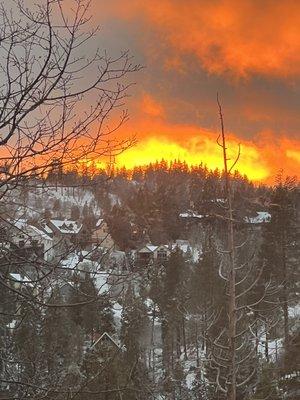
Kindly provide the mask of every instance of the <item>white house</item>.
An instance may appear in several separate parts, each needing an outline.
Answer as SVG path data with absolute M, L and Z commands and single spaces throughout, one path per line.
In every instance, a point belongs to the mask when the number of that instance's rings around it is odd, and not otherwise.
M 147 263 L 151 261 L 151 260 L 156 261 L 162 263 L 166 261 L 172 253 L 178 249 L 182 251 L 183 255 L 191 257 L 192 261 L 196 262 L 199 258 L 200 253 L 201 253 L 200 249 L 192 247 L 188 240 L 181 240 L 177 239 L 174 243 L 170 243 L 169 245 L 158 245 L 148 244 L 136 251 L 135 256 L 135 261 L 142 263 Z
M 53 239 L 46 233 L 41 229 L 35 226 L 30 224 L 24 219 L 15 220 L 9 221 L 9 230 L 11 234 L 11 239 L 13 243 L 20 247 L 31 247 L 35 245 L 42 247 L 43 254 L 46 261 L 50 261 L 54 258 L 53 243 Z
M 271 221 L 271 215 L 269 212 L 265 211 L 260 211 L 256 212 L 256 215 L 250 217 L 246 217 L 244 218 L 244 222 L 251 224 L 258 225 L 268 223 Z
M 80 236 L 82 233 L 83 228 L 82 224 L 76 221 L 72 220 L 66 220 L 50 219 L 46 224 L 48 228 L 50 228 L 53 233 L 54 251 L 56 256 L 61 257 L 67 256 L 74 244 L 78 243 L 80 240 Z

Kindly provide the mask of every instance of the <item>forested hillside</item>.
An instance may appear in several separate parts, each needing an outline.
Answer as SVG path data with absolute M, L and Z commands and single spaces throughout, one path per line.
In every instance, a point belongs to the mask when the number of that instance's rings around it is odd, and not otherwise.
M 120 170 L 108 175 L 103 171 L 51 171 L 45 180 L 32 180 L 30 187 L 9 210 L 15 209 L 11 226 L 2 225 L 1 261 L 2 269 L 1 309 L 1 364 L 2 398 L 35 399 L 197 399 L 207 400 L 225 399 L 230 356 L 227 307 L 229 284 L 228 256 L 227 201 L 223 177 L 219 170 L 210 171 L 202 165 L 190 169 L 183 163 L 177 162 L 170 166 L 163 162 L 130 171 Z M 241 400 L 298 399 L 297 382 L 299 375 L 299 192 L 296 180 L 279 176 L 274 187 L 258 186 L 236 173 L 232 178 L 236 286 L 237 324 L 236 351 L 237 373 L 237 398 Z M 21 220 L 42 231 L 53 240 L 53 257 L 45 260 L 43 253 L 35 250 L 32 240 L 16 242 L 17 233 L 13 228 Z M 75 229 L 66 249 L 58 254 L 56 248 L 62 241 L 64 231 L 74 220 L 81 231 L 75 239 Z M 93 241 L 94 234 L 105 221 L 104 235 L 99 241 Z M 55 221 L 61 220 L 60 241 L 56 241 Z M 108 234 L 112 245 L 104 245 Z M 29 215 L 25 213 L 26 205 L 31 207 Z M 45 243 L 42 236 L 35 243 Z M 44 193 L 49 193 L 47 202 Z

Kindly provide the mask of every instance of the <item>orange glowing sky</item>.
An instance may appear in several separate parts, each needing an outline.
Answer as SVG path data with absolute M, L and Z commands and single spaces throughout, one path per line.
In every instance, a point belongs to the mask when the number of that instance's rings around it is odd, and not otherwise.
M 131 119 L 119 132 L 120 137 L 135 135 L 138 141 L 136 146 L 117 157 L 116 165 L 131 168 L 135 165 L 150 163 L 163 158 L 170 161 L 177 157 L 189 164 L 205 163 L 211 168 L 222 168 L 220 148 L 216 144 L 219 126 L 216 98 L 216 92 L 221 95 L 232 158 L 239 142 L 243 148 L 238 169 L 256 181 L 272 182 L 278 171 L 283 168 L 285 174 L 298 175 L 300 164 L 300 2 L 292 0 L 129 0 L 115 0 L 111 2 L 92 0 L 92 15 L 102 27 L 99 43 L 114 51 L 130 49 L 136 60 L 146 66 L 135 78 L 137 85 L 133 88 L 128 105 Z

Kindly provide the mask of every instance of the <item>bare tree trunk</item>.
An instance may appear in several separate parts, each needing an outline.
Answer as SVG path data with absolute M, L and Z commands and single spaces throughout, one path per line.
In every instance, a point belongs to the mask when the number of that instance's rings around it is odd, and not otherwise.
M 197 366 L 198 368 L 200 364 L 199 359 L 199 350 L 198 335 L 198 325 L 196 320 L 196 325 L 195 329 L 196 333 L 196 358 Z
M 255 327 L 255 353 L 257 357 L 258 354 L 259 339 L 258 337 L 258 322 L 256 318 Z
M 235 342 L 236 336 L 236 285 L 235 262 L 234 228 L 233 223 L 232 196 L 230 176 L 230 172 L 228 169 L 227 160 L 228 162 L 227 154 L 226 139 L 225 135 L 223 118 L 221 106 L 218 99 L 219 113 L 221 124 L 221 139 L 222 143 L 224 168 L 225 180 L 225 190 L 227 201 L 228 238 L 229 268 L 229 275 L 228 273 L 229 285 L 228 320 L 228 326 L 229 330 L 228 334 L 229 340 L 229 354 L 230 358 L 229 369 L 229 378 L 227 394 L 227 400 L 236 400 L 236 346 Z
M 151 331 L 151 340 L 152 358 L 152 366 L 153 380 L 155 383 L 155 348 L 154 337 L 155 319 L 155 307 L 154 305 L 153 310 L 152 324 Z M 151 351 L 150 353 L 150 366 L 151 364 Z
M 269 335 L 267 323 L 265 323 L 265 353 L 266 361 L 269 362 Z
M 178 325 L 176 329 L 176 350 L 177 358 L 179 359 L 181 355 L 181 338 L 180 325 L 178 322 Z
M 188 359 L 187 352 L 186 338 L 185 323 L 185 317 L 183 314 L 182 319 L 182 325 L 183 339 L 184 355 L 184 359 L 186 360 Z
M 171 337 L 171 367 L 172 373 L 173 375 L 174 367 L 174 335 L 172 332 Z

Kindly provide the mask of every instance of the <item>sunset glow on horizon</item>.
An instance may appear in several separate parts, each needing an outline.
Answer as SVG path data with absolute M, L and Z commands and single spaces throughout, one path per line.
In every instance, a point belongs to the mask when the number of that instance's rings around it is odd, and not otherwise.
M 184 162 L 190 167 L 202 164 L 213 170 L 218 168 L 219 170 L 223 170 L 223 161 L 220 148 L 212 141 L 206 139 L 201 143 L 191 140 L 183 145 L 169 141 L 165 138 L 161 139 L 153 137 L 145 140 L 132 147 L 116 157 L 116 166 L 120 168 L 124 166 L 129 170 L 139 166 L 146 166 L 152 163 L 159 162 L 163 160 L 169 164 L 177 160 Z M 240 166 L 234 167 L 243 175 L 247 175 L 249 179 L 256 181 L 263 181 L 269 176 L 269 172 L 266 166 L 259 165 L 259 155 L 254 147 L 242 148 Z M 232 149 L 230 152 L 232 160 L 237 156 Z M 237 143 L 232 144 L 232 148 L 237 149 Z M 258 165 L 254 169 L 254 163 Z
M 231 155 L 234 160 L 238 143 L 241 143 L 241 157 L 235 169 L 257 182 L 273 183 L 280 169 L 286 175 L 299 175 L 300 167 L 300 17 L 300 3 L 289 0 L 283 2 L 271 1 L 263 2 L 248 0 L 192 0 L 185 2 L 178 0 L 129 1 L 117 0 L 104 5 L 94 0 L 92 4 L 94 17 L 102 22 L 104 39 L 115 50 L 126 48 L 131 49 L 133 55 L 145 68 L 136 78 L 136 84 L 128 101 L 130 122 L 119 129 L 120 137 L 136 136 L 137 144 L 115 158 L 116 166 L 130 168 L 163 160 L 170 161 L 178 158 L 190 165 L 204 163 L 210 169 L 222 168 L 222 153 L 216 143 L 219 129 L 219 120 L 215 94 L 220 93 Z
M 221 172 L 223 169 L 222 149 L 216 143 L 217 134 L 207 131 L 202 132 L 197 136 L 191 136 L 190 128 L 186 127 L 189 139 L 178 141 L 173 141 L 167 136 L 162 136 L 148 135 L 131 147 L 117 155 L 112 157 L 112 161 L 114 168 L 121 169 L 125 167 L 128 171 L 132 171 L 136 167 L 146 167 L 150 164 L 160 163 L 163 159 L 169 166 L 176 161 L 185 162 L 188 167 L 197 166 L 201 164 L 211 170 L 219 169 Z M 229 159 L 229 169 L 237 156 L 239 143 L 241 147 L 240 157 L 232 172 L 238 171 L 241 175 L 245 175 L 255 183 L 262 183 L 273 184 L 276 176 L 281 170 L 286 175 L 297 176 L 300 168 L 300 147 L 297 143 L 284 139 L 277 141 L 269 133 L 254 142 L 245 141 L 239 142 L 237 138 L 230 135 L 227 143 Z M 109 164 L 107 156 L 102 159 L 85 159 L 80 161 L 80 165 L 85 165 L 87 168 L 106 169 Z M 175 126 L 173 131 L 176 132 Z

